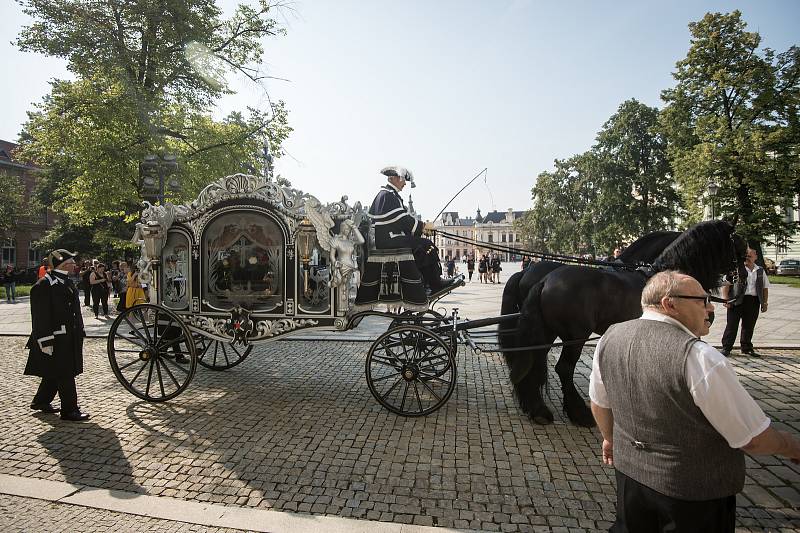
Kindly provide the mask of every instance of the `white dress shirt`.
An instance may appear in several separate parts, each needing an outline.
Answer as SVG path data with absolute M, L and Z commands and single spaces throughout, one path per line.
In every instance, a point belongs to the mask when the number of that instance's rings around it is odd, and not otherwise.
M 685 367 L 685 378 L 694 402 L 714 428 L 723 436 L 732 448 L 740 448 L 749 443 L 751 439 L 766 430 L 770 423 L 769 419 L 755 401 L 742 386 L 728 360 L 712 346 L 702 341 L 693 344 L 688 354 Z M 604 341 L 604 337 L 599 341 L 594 354 L 589 387 L 590 400 L 602 408 L 611 408 L 600 371 L 597 354 Z M 685 326 L 675 319 L 653 311 L 645 310 L 640 319 L 664 322 L 674 325 L 693 335 Z
M 745 269 L 747 270 L 748 274 L 746 285 L 745 295 L 758 296 L 756 283 L 757 279 L 757 270 L 762 268 L 756 264 L 752 270 L 745 265 Z M 770 284 L 765 271 L 763 275 L 763 280 L 764 288 L 769 288 Z

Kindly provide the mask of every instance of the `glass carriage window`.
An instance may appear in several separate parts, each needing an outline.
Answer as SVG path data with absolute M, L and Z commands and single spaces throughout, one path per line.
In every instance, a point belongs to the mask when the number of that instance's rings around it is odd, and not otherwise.
M 282 231 L 275 221 L 265 215 L 251 212 L 232 212 L 216 218 L 206 229 L 203 238 L 203 270 L 202 274 L 203 298 L 212 306 L 223 311 L 238 306 L 254 311 L 269 312 L 282 312 L 284 288 L 284 239 Z
M 169 308 L 181 310 L 188 307 L 189 295 L 189 271 L 190 249 L 188 239 L 184 234 L 174 231 L 169 233 L 168 238 L 162 252 L 161 286 L 162 290 L 162 304 Z
M 331 275 L 329 254 L 320 245 L 314 231 L 299 231 L 297 239 L 298 267 L 297 285 L 298 289 L 298 306 L 301 311 L 313 313 L 324 313 L 330 310 L 330 298 L 331 292 L 330 287 Z

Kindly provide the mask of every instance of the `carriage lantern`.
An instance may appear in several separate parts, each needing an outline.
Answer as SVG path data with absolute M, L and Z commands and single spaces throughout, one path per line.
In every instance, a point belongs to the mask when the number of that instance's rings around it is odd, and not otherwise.
M 306 297 L 310 297 L 309 278 L 311 255 L 311 247 L 312 243 L 315 238 L 315 228 L 308 218 L 304 218 L 299 225 L 298 240 L 300 258 L 303 266 L 304 282 L 304 293 Z

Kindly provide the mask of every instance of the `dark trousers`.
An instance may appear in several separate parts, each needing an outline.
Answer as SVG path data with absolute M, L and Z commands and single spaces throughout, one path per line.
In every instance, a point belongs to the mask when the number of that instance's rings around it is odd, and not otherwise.
M 91 287 L 88 283 L 83 284 L 81 287 L 84 292 L 84 306 L 90 306 L 91 300 L 90 302 L 91 292 Z
M 108 300 L 109 292 L 106 284 L 96 284 L 91 287 L 91 291 L 93 303 L 93 309 L 95 316 L 98 316 L 99 307 L 102 302 L 103 314 L 108 316 Z
M 617 496 L 617 520 L 608 531 L 615 533 L 648 533 L 652 532 L 711 533 L 720 533 L 735 532 L 735 522 L 736 500 L 734 495 L 712 500 L 698 501 L 681 500 L 664 495 L 641 484 L 616 470 Z
M 741 320 L 741 328 L 740 345 L 742 350 L 753 350 L 752 340 L 754 329 L 760 310 L 760 303 L 758 297 L 754 296 L 745 295 L 741 304 L 727 308 L 727 324 L 722 339 L 722 343 L 723 349 L 731 350 L 734 344 L 740 320 Z
M 34 404 L 43 405 L 50 404 L 54 399 L 57 392 L 61 402 L 61 413 L 68 413 L 78 409 L 76 385 L 73 375 L 58 378 L 52 377 L 43 377 L 33 401 Z

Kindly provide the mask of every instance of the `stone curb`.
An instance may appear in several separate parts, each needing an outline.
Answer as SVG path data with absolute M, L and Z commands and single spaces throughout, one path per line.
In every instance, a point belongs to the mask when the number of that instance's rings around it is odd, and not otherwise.
M 162 496 L 152 496 L 129 492 L 76 485 L 68 483 L 0 474 L 0 493 L 9 495 L 43 500 L 61 504 L 74 505 L 159 519 L 208 526 L 260 532 L 281 533 L 311 532 L 316 533 L 466 533 L 473 530 L 467 530 L 372 521 L 330 516 L 324 516 L 227 506 L 188 501 Z

